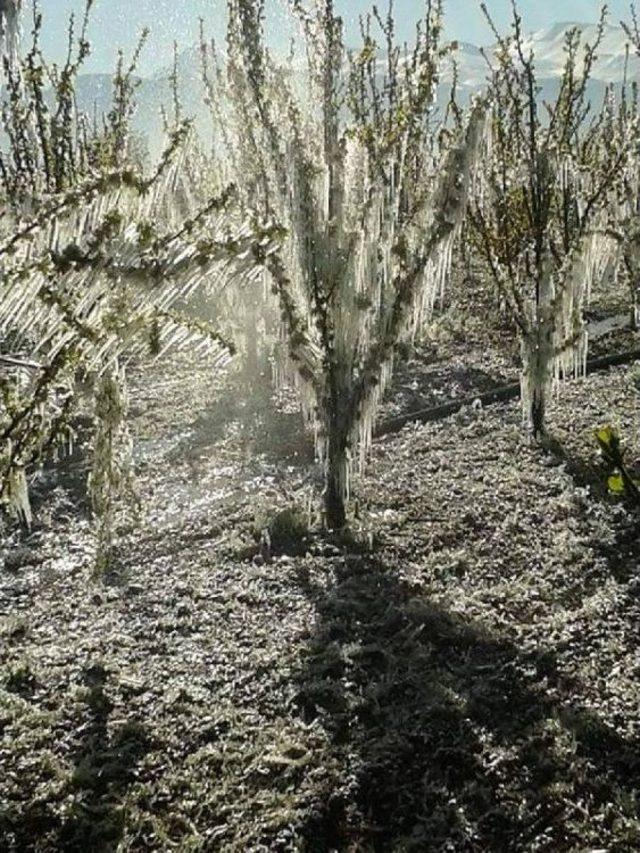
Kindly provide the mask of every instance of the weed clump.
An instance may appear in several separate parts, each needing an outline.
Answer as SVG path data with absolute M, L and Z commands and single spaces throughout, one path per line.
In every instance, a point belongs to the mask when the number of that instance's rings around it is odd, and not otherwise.
M 311 538 L 311 534 L 308 514 L 296 506 L 291 506 L 277 512 L 270 517 L 266 514 L 257 520 L 254 531 L 255 538 L 259 542 L 260 552 L 265 559 L 278 555 L 296 555 L 303 554 L 307 551 Z
M 37 687 L 38 681 L 28 661 L 14 667 L 10 672 L 5 681 L 5 688 L 7 692 L 15 694 L 24 697 L 33 693 Z

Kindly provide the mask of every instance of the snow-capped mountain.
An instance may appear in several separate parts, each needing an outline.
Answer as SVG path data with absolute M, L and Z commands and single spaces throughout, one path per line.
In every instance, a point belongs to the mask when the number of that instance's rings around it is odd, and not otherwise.
M 482 49 L 470 43 L 458 42 L 455 49 L 451 55 L 445 62 L 443 73 L 443 81 L 450 83 L 453 75 L 452 70 L 454 61 L 457 68 L 459 85 L 465 88 L 476 89 L 483 86 L 489 71 L 489 65 Z
M 533 34 L 527 40 L 525 45 L 526 51 L 532 51 L 536 57 L 536 66 L 541 77 L 558 77 L 562 72 L 565 57 L 564 48 L 566 33 L 576 26 L 581 32 L 583 45 L 594 43 L 597 35 L 597 26 L 568 22 L 559 24 Z M 621 83 L 624 74 L 628 39 L 622 27 L 606 26 L 593 71 L 593 78 L 608 83 Z M 629 73 L 632 80 L 640 77 L 640 61 L 632 49 L 629 56 Z
M 593 43 L 597 33 L 596 25 L 570 22 L 562 22 L 531 34 L 526 38 L 525 49 L 528 54 L 533 51 L 542 100 L 552 99 L 557 91 L 564 62 L 564 47 L 567 31 L 577 26 L 582 34 L 583 43 Z M 607 26 L 593 71 L 588 93 L 595 105 L 601 99 L 607 85 L 622 82 L 626 65 L 629 80 L 640 80 L 640 60 L 631 49 L 627 60 L 627 36 L 621 27 Z M 163 67 L 141 81 L 137 94 L 138 108 L 135 120 L 136 128 L 148 135 L 150 151 L 157 153 L 162 144 L 162 121 L 160 115 L 162 106 L 171 108 L 172 98 L 170 81 L 171 68 Z M 452 61 L 456 62 L 458 77 L 458 96 L 463 103 L 470 95 L 486 86 L 493 47 L 482 49 L 472 44 L 459 43 L 453 57 L 445 62 L 438 101 L 445 104 L 448 98 L 453 74 Z M 192 115 L 204 128 L 205 112 L 203 105 L 204 92 L 200 77 L 199 50 L 193 47 L 178 56 L 178 73 L 180 90 L 185 115 Z M 104 75 L 85 75 L 81 80 L 78 105 L 92 115 L 95 106 L 99 113 L 108 107 L 110 94 L 108 80 Z
M 582 44 L 579 59 L 583 59 L 585 46 L 594 43 L 597 36 L 597 26 L 593 24 L 583 24 L 576 22 L 562 22 L 530 34 L 525 40 L 524 49 L 527 56 L 533 52 L 537 76 L 540 81 L 557 79 L 561 76 L 566 58 L 565 47 L 567 34 L 576 27 L 581 33 Z M 597 54 L 597 58 L 592 71 L 592 79 L 602 84 L 619 83 L 623 80 L 626 66 L 629 79 L 640 79 L 640 60 L 632 49 L 627 53 L 628 37 L 621 27 L 607 26 Z M 464 87 L 479 88 L 484 84 L 489 70 L 487 56 L 490 62 L 494 49 L 489 47 L 482 50 L 472 45 L 460 43 L 453 57 L 458 68 L 459 81 Z M 447 79 L 451 78 L 450 62 L 443 75 Z

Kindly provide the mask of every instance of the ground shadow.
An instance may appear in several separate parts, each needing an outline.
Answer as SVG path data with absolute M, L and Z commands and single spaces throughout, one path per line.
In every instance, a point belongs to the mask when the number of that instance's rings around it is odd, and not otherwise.
M 607 479 L 610 472 L 604 460 L 600 459 L 593 454 L 591 458 L 586 458 L 573 451 L 568 450 L 560 440 L 552 435 L 546 435 L 541 448 L 553 457 L 559 465 L 564 465 L 566 471 L 578 488 L 589 488 L 590 496 L 601 502 L 610 502 L 610 497 L 607 487 Z
M 83 722 L 76 725 L 82 734 L 73 756 L 74 766 L 70 777 L 60 792 L 60 798 L 65 800 L 65 812 L 52 808 L 52 802 L 35 796 L 17 819 L 11 807 L 0 808 L 0 845 L 2 849 L 20 851 L 53 850 L 68 853 L 111 853 L 116 850 L 123 837 L 125 825 L 124 803 L 128 789 L 134 781 L 136 766 L 149 749 L 150 739 L 144 726 L 135 720 L 109 725 L 113 708 L 105 690 L 109 676 L 102 666 L 95 665 L 84 671 L 82 679 L 87 690 L 84 701 Z
M 609 542 L 597 542 L 596 552 L 606 560 L 609 573 L 620 583 L 629 583 L 632 579 L 637 578 L 632 594 L 640 595 L 640 509 L 632 505 L 624 518 L 619 521 L 615 529 L 613 540 Z
M 85 516 L 90 513 L 91 507 L 87 489 L 87 481 L 91 467 L 91 454 L 90 449 L 93 432 L 93 419 L 79 415 L 73 422 L 75 440 L 72 448 L 64 447 L 59 449 L 59 455 L 45 458 L 42 467 L 30 485 L 30 500 L 36 527 L 41 509 L 45 506 L 49 508 L 51 520 L 64 523 L 71 517 Z M 60 495 L 57 500 L 51 502 L 51 494 L 56 489 Z
M 416 361 L 402 362 L 398 365 L 389 395 L 399 417 L 409 413 L 484 394 L 510 384 L 508 379 L 502 375 L 470 367 L 453 368 L 446 362 L 435 362 L 431 359 Z
M 89 690 L 86 700 L 89 718 L 84 728 L 82 741 L 75 753 L 75 765 L 70 785 L 73 796 L 73 803 L 68 815 L 60 829 L 57 841 L 59 849 L 67 851 L 112 851 L 117 849 L 124 833 L 125 819 L 123 804 L 127 790 L 134 780 L 136 766 L 148 750 L 149 738 L 145 727 L 137 721 L 128 721 L 109 732 L 109 718 L 113 707 L 104 690 L 109 676 L 100 665 L 89 668 L 84 674 L 84 681 Z
M 329 590 L 305 586 L 316 607 L 318 621 L 298 676 L 297 708 L 307 723 L 320 721 L 331 738 L 331 748 L 348 782 L 329 791 L 303 829 L 310 851 L 333 850 L 479 850 L 575 849 L 584 839 L 578 824 L 590 818 L 579 812 L 581 805 L 634 800 L 634 791 L 640 784 L 640 744 L 627 742 L 614 729 L 571 701 L 576 687 L 559 671 L 552 652 L 527 652 L 417 595 L 383 564 L 362 555 L 348 558 Z

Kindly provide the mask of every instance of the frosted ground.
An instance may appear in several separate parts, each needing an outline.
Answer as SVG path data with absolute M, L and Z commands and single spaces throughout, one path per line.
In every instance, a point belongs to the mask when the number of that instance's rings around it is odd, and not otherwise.
M 605 488 L 606 475 L 593 442 L 593 427 L 614 418 L 635 458 L 639 455 L 637 366 L 619 367 L 567 386 L 549 414 L 553 442 L 545 452 L 531 445 L 522 429 L 519 403 L 463 410 L 451 418 L 408 428 L 377 440 L 366 475 L 358 484 L 359 518 L 350 537 L 329 540 L 306 528 L 318 486 L 308 464 L 314 450 L 295 409 L 265 389 L 248 400 L 241 376 L 221 377 L 177 359 L 158 369 L 153 384 L 133 380 L 132 415 L 141 509 L 120 547 L 117 565 L 105 586 L 88 584 L 92 548 L 85 508 L 78 496 L 83 464 L 80 453 L 55 482 L 44 482 L 36 530 L 6 553 L 0 580 L 0 764 L 0 833 L 8 850 L 534 850 L 637 849 L 640 841 L 636 794 L 640 781 L 638 648 L 640 637 L 637 517 Z M 469 320 L 462 331 L 438 335 L 450 312 L 433 325 L 433 340 L 399 373 L 386 415 L 428 402 L 415 387 L 434 386 L 433 403 L 475 393 L 517 377 L 516 356 L 502 332 Z M 618 330 L 594 346 L 602 351 L 629 348 L 635 336 Z M 265 525 L 271 529 L 270 553 L 259 539 Z

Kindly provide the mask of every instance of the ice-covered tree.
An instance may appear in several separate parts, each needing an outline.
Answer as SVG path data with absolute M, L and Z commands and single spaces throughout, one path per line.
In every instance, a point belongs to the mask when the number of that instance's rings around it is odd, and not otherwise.
M 259 203 L 255 185 L 242 165 L 249 163 L 249 173 L 253 174 L 251 160 L 237 144 L 243 137 L 234 123 L 243 111 L 235 99 L 242 97 L 227 71 L 225 60 L 214 40 L 207 40 L 204 21 L 200 21 L 200 72 L 205 94 L 204 105 L 210 117 L 209 128 L 212 135 L 208 140 L 204 133 L 201 142 L 198 178 L 194 185 L 195 194 L 200 194 L 209 177 L 215 174 L 222 183 L 231 182 L 235 186 L 240 210 L 250 211 L 251 219 L 262 226 L 269 217 L 266 207 Z M 270 295 L 265 267 L 255 268 L 250 276 L 245 275 L 233 264 L 228 264 L 211 278 L 206 302 L 229 318 L 238 346 L 237 364 L 242 367 L 247 380 L 251 382 L 270 367 L 270 357 L 277 343 L 278 327 L 278 313 Z
M 523 364 L 522 387 L 525 416 L 532 431 L 538 438 L 544 433 L 546 400 L 552 383 L 560 378 L 585 372 L 588 339 L 583 314 L 593 279 L 602 275 L 616 248 L 607 235 L 607 206 L 628 156 L 628 143 L 617 135 L 604 145 L 599 120 L 590 120 L 588 85 L 605 26 L 604 10 L 594 44 L 583 44 L 579 27 L 569 29 L 565 37 L 565 65 L 555 101 L 540 106 L 540 88 L 533 55 L 527 48 L 520 16 L 514 2 L 512 33 L 503 37 L 494 26 L 485 5 L 483 9 L 496 35 L 497 49 L 493 58 L 491 134 L 483 157 L 482 178 L 470 213 L 479 250 L 520 331 Z
M 626 72 L 619 99 L 611 96 L 602 129 L 603 145 L 609 145 L 612 139 L 629 139 L 630 154 L 621 173 L 616 198 L 610 209 L 610 232 L 617 243 L 619 252 L 617 274 L 623 278 L 628 287 L 631 305 L 630 317 L 632 329 L 640 329 L 640 115 L 640 106 L 638 98 L 638 86 L 636 81 L 629 82 Z M 631 6 L 631 23 L 622 22 L 632 49 L 640 57 L 640 27 L 634 5 Z
M 304 408 L 315 431 L 317 449 L 325 467 L 325 513 L 329 528 L 344 527 L 352 466 L 363 461 L 370 442 L 376 409 L 390 376 L 399 344 L 410 338 L 430 310 L 447 274 L 454 240 L 462 220 L 477 153 L 485 125 L 485 106 L 476 104 L 460 132 L 446 134 L 433 110 L 439 64 L 443 55 L 441 2 L 427 2 L 411 49 L 395 44 L 393 16 L 374 13 L 362 21 L 363 47 L 354 53 L 345 49 L 342 23 L 331 0 L 291 1 L 290 8 L 300 25 L 305 61 L 276 62 L 264 44 L 264 0 L 230 0 L 226 71 L 233 116 L 221 116 L 225 134 L 230 138 L 231 168 L 251 209 L 283 229 L 283 243 L 265 261 L 271 287 L 279 303 L 289 371 L 301 391 Z
M 157 356 L 171 346 L 188 345 L 206 350 L 214 359 L 227 356 L 231 346 L 218 330 L 176 310 L 177 301 L 194 292 L 218 268 L 231 260 L 248 270 L 256 265 L 251 251 L 257 240 L 266 255 L 271 237 L 245 225 L 230 213 L 234 187 L 220 187 L 199 204 L 191 199 L 184 163 L 193 147 L 192 129 L 183 123 L 171 128 L 164 153 L 154 166 L 140 164 L 130 131 L 130 119 L 134 109 L 135 61 L 127 65 L 121 56 L 114 79 L 114 95 L 110 111 L 95 124 L 76 111 L 75 81 L 89 50 L 86 34 L 86 15 L 77 38 L 70 26 L 68 60 L 61 66 L 47 65 L 38 46 L 42 20 L 36 9 L 32 47 L 23 59 L 5 63 L 7 93 L 1 116 L 6 143 L 0 146 L 0 275 L 0 393 L 0 497 L 19 515 L 30 520 L 27 478 L 47 454 L 54 452 L 72 436 L 73 418 L 87 383 L 95 389 L 97 422 L 92 490 L 96 509 L 114 507 L 113 494 L 99 495 L 101 485 L 111 492 L 123 479 L 124 464 L 113 440 L 125 435 L 118 420 L 123 415 L 125 394 L 113 391 L 123 378 L 121 357 L 150 351 Z

